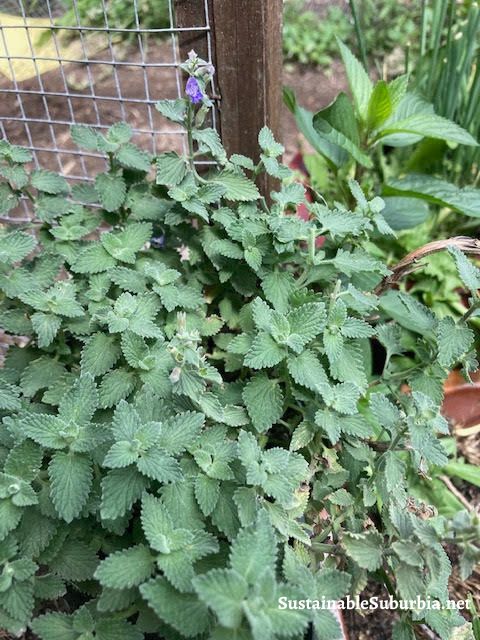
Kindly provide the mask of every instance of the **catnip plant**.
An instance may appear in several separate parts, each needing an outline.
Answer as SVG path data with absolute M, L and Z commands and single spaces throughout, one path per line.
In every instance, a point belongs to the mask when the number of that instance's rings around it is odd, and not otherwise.
M 477 307 L 480 270 L 456 248 L 451 251 L 471 297 L 471 310 L 462 320 L 440 319 L 401 289 L 391 272 L 374 255 L 375 238 L 393 233 L 383 216 L 382 199 L 367 200 L 355 180 L 349 184 L 356 206 L 309 204 L 310 220 L 298 219 L 294 210 L 304 199 L 304 189 L 280 161 L 283 149 L 266 126 L 260 132 L 258 161 L 236 154 L 228 157 L 215 130 L 203 124 L 211 107 L 207 90 L 213 69 L 192 52 L 183 67 L 188 76 L 185 99 L 159 101 L 157 110 L 186 131 L 188 153 L 165 152 L 154 158 L 131 142 L 132 131 L 126 123 L 114 124 L 105 135 L 83 125 L 72 126 L 72 139 L 82 149 L 105 153 L 110 165 L 93 183 L 70 186 L 63 177 L 46 170 L 29 171 L 30 153 L 3 140 L 0 145 L 1 208 L 4 215 L 26 197 L 34 212 L 32 223 L 3 228 L 0 238 L 0 325 L 9 336 L 23 336 L 22 345 L 9 348 L 0 376 L 0 565 L 0 628 L 14 635 L 28 628 L 42 640 L 139 640 L 143 638 L 237 640 L 301 639 L 308 633 L 321 640 L 341 637 L 337 620 L 329 610 L 279 609 L 279 598 L 337 600 L 360 591 L 373 579 L 398 598 L 429 597 L 441 605 L 448 599 L 449 559 L 442 545 L 447 541 L 459 544 L 465 575 L 479 558 L 477 517 L 465 512 L 448 521 L 409 494 L 409 479 L 428 476 L 429 466 L 448 462 L 441 438 L 450 430 L 440 411 L 443 381 L 451 367 L 463 367 L 466 374 L 477 366 L 469 320 Z M 417 624 L 427 624 L 445 640 L 464 619 L 452 609 L 402 612 L 395 624 L 394 639 L 413 640 Z M 254 181 L 262 171 L 282 181 L 279 189 L 264 199 Z M 209 157 L 216 165 L 206 173 L 200 172 L 195 159 Z

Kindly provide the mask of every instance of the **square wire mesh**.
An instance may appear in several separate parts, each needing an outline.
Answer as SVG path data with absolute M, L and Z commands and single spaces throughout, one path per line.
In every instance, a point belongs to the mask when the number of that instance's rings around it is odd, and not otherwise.
M 184 28 L 176 27 L 173 0 L 153 0 L 164 5 L 165 19 L 164 26 L 153 28 L 148 13 L 152 5 L 147 0 L 99 0 L 92 2 L 94 23 L 83 22 L 78 0 L 0 0 L 0 134 L 12 143 L 29 148 L 33 152 L 35 166 L 51 169 L 74 181 L 88 181 L 107 166 L 101 153 L 79 151 L 71 142 L 69 132 L 70 124 L 87 124 L 103 130 L 115 122 L 125 120 L 133 127 L 135 143 L 155 154 L 167 149 L 182 151 L 185 147 L 185 135 L 181 128 L 165 120 L 154 106 L 158 99 L 182 97 L 184 81 L 180 67 L 178 35 L 183 31 L 196 32 L 205 36 L 208 62 L 212 63 L 212 37 L 207 0 L 203 4 L 203 15 L 198 15 L 198 24 Z M 117 10 L 121 4 L 128 13 L 119 20 Z M 216 128 L 216 115 L 213 110 L 211 125 Z

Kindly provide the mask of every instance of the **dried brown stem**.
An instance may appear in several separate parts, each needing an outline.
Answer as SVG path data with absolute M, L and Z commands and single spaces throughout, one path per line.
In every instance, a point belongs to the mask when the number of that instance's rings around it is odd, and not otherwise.
M 383 279 L 373 292 L 377 295 L 380 295 L 390 288 L 395 285 L 407 275 L 418 269 L 418 263 L 427 256 L 440 251 L 446 250 L 451 247 L 455 247 L 463 252 L 480 256 L 480 240 L 465 236 L 459 236 L 429 243 L 413 251 L 406 256 L 391 269 L 392 273 Z

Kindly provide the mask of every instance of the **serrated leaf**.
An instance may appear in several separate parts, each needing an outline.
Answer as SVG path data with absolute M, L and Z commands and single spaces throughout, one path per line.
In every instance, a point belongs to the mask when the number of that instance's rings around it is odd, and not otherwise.
M 217 503 L 219 497 L 220 485 L 220 481 L 203 474 L 197 476 L 195 483 L 195 496 L 201 509 L 203 514 L 206 516 L 210 515 L 214 509 Z
M 342 539 L 342 545 L 345 549 L 348 555 L 361 567 L 373 571 L 377 569 L 381 566 L 382 558 L 382 553 L 383 539 L 381 535 L 373 530 L 366 533 L 356 533 L 344 532 Z
M 254 369 L 259 369 L 271 367 L 279 363 L 285 357 L 286 353 L 275 341 L 270 335 L 265 332 L 260 332 L 254 339 L 250 348 L 245 357 L 244 363 Z
M 241 173 L 236 173 L 225 170 L 216 175 L 212 180 L 212 182 L 217 182 L 225 188 L 225 198 L 234 201 L 250 201 L 258 199 L 260 196 L 258 189 L 254 182 L 253 182 Z
M 119 209 L 124 204 L 126 193 L 126 185 L 123 177 L 107 173 L 97 174 L 95 182 L 95 189 L 101 204 L 106 211 L 113 212 Z
M 184 158 L 173 152 L 169 152 L 158 155 L 156 162 L 157 167 L 156 178 L 156 183 L 161 185 L 172 186 L 179 185 L 187 174 L 187 166 Z
M 148 485 L 148 480 L 138 472 L 135 468 L 130 467 L 123 469 L 114 469 L 105 476 L 102 481 L 102 496 L 100 508 L 101 515 L 103 519 L 112 520 L 121 516 L 132 507 L 132 506 L 141 496 L 144 490 Z
M 204 632 L 209 623 L 209 614 L 207 606 L 195 595 L 190 593 L 180 593 L 170 585 L 164 577 L 158 577 L 140 586 L 140 592 L 157 615 L 162 620 L 186 637 L 193 637 Z
M 81 362 L 82 370 L 89 373 L 95 377 L 103 374 L 110 370 L 117 361 L 121 354 L 120 349 L 115 337 L 101 333 L 96 333 L 87 340 L 82 351 Z
M 45 170 L 35 170 L 31 175 L 31 184 L 37 189 L 46 193 L 55 195 L 60 194 L 68 193 L 69 189 L 67 181 L 61 176 L 53 172 Z
M 140 544 L 128 549 L 112 553 L 100 563 L 95 573 L 95 578 L 104 586 L 115 589 L 124 589 L 139 585 L 147 580 L 151 575 L 154 569 L 154 559 L 146 546 Z
M 136 258 L 136 254 L 152 236 L 152 225 L 149 223 L 134 223 L 127 226 L 124 230 L 105 233 L 101 234 L 101 243 L 108 253 L 121 262 L 134 263 Z
M 243 615 L 242 601 L 246 598 L 248 590 L 248 585 L 245 579 L 240 574 L 233 570 L 225 569 L 214 569 L 204 575 L 198 576 L 194 579 L 194 586 L 197 593 L 201 600 L 211 608 L 216 614 L 221 625 L 228 628 L 235 628 L 240 625 Z
M 472 346 L 475 336 L 473 331 L 467 326 L 458 321 L 457 323 L 450 317 L 441 318 L 436 330 L 436 334 L 438 343 L 438 361 L 442 366 L 451 368 L 459 359 L 467 353 Z
M 0 235 L 0 262 L 7 264 L 11 264 L 20 261 L 33 251 L 37 243 L 35 237 L 29 234 L 19 231 L 14 231 L 6 234 Z
M 127 143 L 122 145 L 115 155 L 117 159 L 123 166 L 141 171 L 149 172 L 151 167 L 151 158 L 148 153 L 140 149 L 135 145 L 131 143 Z
M 84 149 L 92 151 L 98 151 L 99 135 L 93 128 L 85 125 L 73 125 L 70 129 L 71 138 L 76 145 Z
M 31 625 L 33 632 L 39 636 L 43 640 L 76 640 L 78 634 L 74 631 L 72 618 L 64 613 L 57 613 L 56 612 L 42 615 L 33 620 Z
M 59 516 L 67 522 L 70 522 L 79 515 L 89 495 L 93 474 L 91 461 L 85 456 L 59 451 L 53 456 L 48 468 L 50 483 L 50 494 Z
M 260 432 L 266 431 L 283 415 L 283 394 L 278 381 L 269 379 L 267 375 L 261 373 L 251 378 L 249 382 L 246 384 L 242 395 L 249 415 L 255 428 Z

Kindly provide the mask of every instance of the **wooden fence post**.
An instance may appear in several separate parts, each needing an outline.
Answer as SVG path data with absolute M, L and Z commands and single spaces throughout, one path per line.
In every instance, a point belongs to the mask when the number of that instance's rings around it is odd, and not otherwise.
M 240 153 L 253 158 L 258 158 L 258 132 L 265 123 L 269 126 L 277 138 L 281 138 L 280 127 L 282 96 L 282 55 L 281 36 L 283 0 L 207 0 L 214 62 L 217 71 L 216 76 L 217 91 L 220 97 L 219 103 L 220 129 L 223 143 L 228 153 Z M 204 14 L 205 0 L 175 0 L 177 27 L 190 27 L 204 24 Z M 180 33 L 180 43 L 182 56 L 192 47 L 201 55 L 206 55 L 206 39 L 203 31 Z M 273 186 L 273 182 L 264 176 L 261 188 L 267 195 Z

